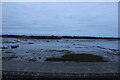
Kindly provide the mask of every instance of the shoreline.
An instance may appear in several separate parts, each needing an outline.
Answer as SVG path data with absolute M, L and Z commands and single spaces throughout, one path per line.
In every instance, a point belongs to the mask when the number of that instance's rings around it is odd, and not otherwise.
M 0 35 L 0 37 L 7 38 L 21 38 L 34 39 L 120 39 L 120 38 L 116 37 L 118 38 L 114 37 L 116 38 L 112 37 L 97 37 L 83 36 L 53 36 L 55 35 L 49 36 L 34 36 L 20 35 Z

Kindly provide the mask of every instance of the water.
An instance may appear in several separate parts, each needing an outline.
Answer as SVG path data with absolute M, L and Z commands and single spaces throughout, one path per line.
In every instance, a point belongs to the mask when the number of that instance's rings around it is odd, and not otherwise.
M 112 40 L 96 39 L 24 39 L 8 38 L 3 38 L 3 46 L 7 46 L 8 48 L 3 51 L 3 55 L 4 57 L 8 57 L 12 55 L 15 55 L 19 57 L 11 59 L 12 60 L 18 60 L 22 61 L 26 60 L 30 58 L 36 58 L 38 62 L 39 61 L 43 61 L 44 62 L 46 58 L 51 57 L 60 57 L 68 52 L 60 52 L 56 50 L 67 50 L 71 53 L 76 54 L 87 53 L 101 56 L 109 60 L 110 61 L 116 61 L 114 62 L 118 61 L 118 55 L 115 55 L 119 53 L 118 44 L 118 40 Z M 14 45 L 18 45 L 20 46 L 16 48 L 12 48 L 10 47 Z M 29 43 L 33 43 L 34 44 L 29 44 Z M 17 42 L 14 41 L 19 41 Z M 7 41 L 9 42 L 6 42 Z M 12 53 L 9 53 L 10 52 Z

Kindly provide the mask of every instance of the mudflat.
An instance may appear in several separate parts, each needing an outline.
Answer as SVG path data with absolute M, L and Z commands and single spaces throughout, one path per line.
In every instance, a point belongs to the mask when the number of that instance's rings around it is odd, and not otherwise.
M 119 57 L 118 40 L 100 39 L 36 39 L 18 38 L 3 38 L 2 42 L 3 44 L 3 46 L 1 46 L 2 52 L 2 66 L 3 76 L 4 78 L 15 77 L 22 77 L 24 76 L 36 78 L 37 77 L 53 77 L 51 78 L 58 77 L 82 77 L 86 76 L 87 77 L 93 77 L 95 76 L 102 77 L 100 76 L 107 77 L 105 76 L 109 77 L 111 76 L 116 78 L 117 76 L 118 78 L 118 63 Z

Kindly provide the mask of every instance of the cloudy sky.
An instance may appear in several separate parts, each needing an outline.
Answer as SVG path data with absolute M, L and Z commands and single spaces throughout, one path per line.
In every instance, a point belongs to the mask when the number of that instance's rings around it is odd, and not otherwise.
M 2 15 L 3 34 L 32 34 L 37 35 L 35 34 L 46 35 L 66 35 L 85 36 L 106 36 L 110 37 L 110 36 L 114 37 L 118 36 L 118 3 L 116 2 L 7 2 L 2 4 L 3 16 Z

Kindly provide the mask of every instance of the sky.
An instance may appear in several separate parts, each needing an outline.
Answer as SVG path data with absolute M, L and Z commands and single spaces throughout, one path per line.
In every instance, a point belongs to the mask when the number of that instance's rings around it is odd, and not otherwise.
M 58 35 L 77 36 L 96 36 L 113 37 L 117 37 L 118 35 L 118 3 L 116 2 L 4 2 L 2 5 L 2 33 L 5 34 L 13 34 L 40 35 Z

